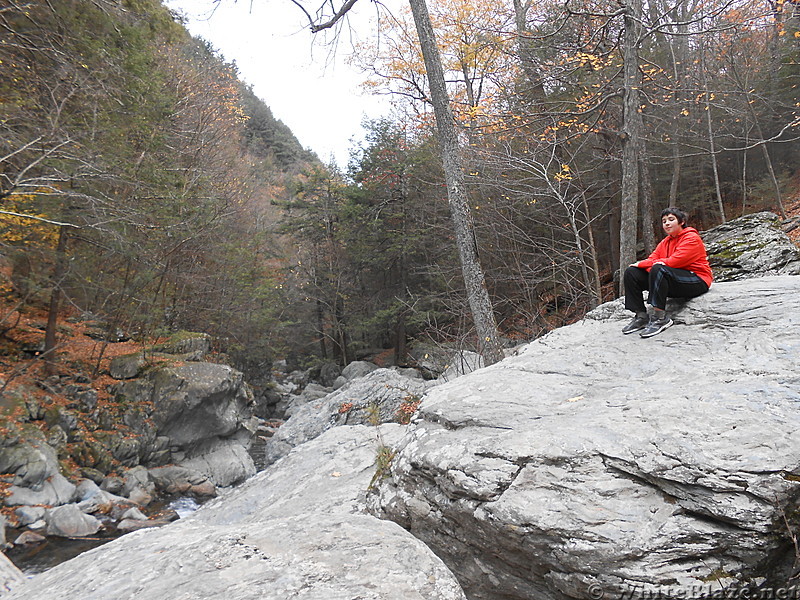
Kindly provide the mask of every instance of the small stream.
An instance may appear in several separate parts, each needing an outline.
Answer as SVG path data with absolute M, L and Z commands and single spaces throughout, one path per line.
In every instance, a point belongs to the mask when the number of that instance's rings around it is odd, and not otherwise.
M 47 537 L 46 541 L 29 547 L 19 547 L 15 546 L 5 552 L 7 557 L 28 577 L 44 572 L 63 562 L 71 559 L 82 553 L 102 545 L 125 534 L 114 533 L 100 534 L 87 538 L 75 538 Z M 180 497 L 173 500 L 155 504 L 148 508 L 148 513 L 174 511 L 180 518 L 184 518 L 198 509 L 200 505 L 195 499 L 187 497 Z M 7 536 L 9 540 L 13 540 L 24 530 L 8 529 Z
M 46 541 L 29 547 L 13 547 L 6 551 L 8 558 L 29 577 L 43 572 L 82 553 L 104 544 L 123 535 L 117 532 L 100 533 L 90 538 L 78 538 L 74 539 L 55 537 L 47 537 Z M 200 505 L 194 498 L 180 497 L 151 504 L 146 511 L 149 515 L 174 511 L 181 519 L 198 509 Z M 264 467 L 266 437 L 260 435 L 256 437 L 248 450 L 259 472 Z M 7 529 L 7 539 L 13 541 L 23 530 Z

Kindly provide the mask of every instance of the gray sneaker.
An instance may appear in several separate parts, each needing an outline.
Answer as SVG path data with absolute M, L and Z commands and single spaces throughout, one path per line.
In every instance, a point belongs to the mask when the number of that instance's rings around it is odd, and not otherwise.
M 647 313 L 642 313 L 636 315 L 633 320 L 632 320 L 622 329 L 622 333 L 626 335 L 643 329 L 647 326 L 649 321 Z
M 660 319 L 652 317 L 647 325 L 640 334 L 640 337 L 644 338 L 648 338 L 656 335 L 673 325 L 673 320 L 665 314 L 663 318 Z

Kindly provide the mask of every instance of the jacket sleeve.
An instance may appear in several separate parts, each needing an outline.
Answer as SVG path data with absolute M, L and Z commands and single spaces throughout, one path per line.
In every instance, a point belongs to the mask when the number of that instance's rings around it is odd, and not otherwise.
M 703 256 L 705 255 L 705 248 L 701 238 L 697 233 L 690 233 L 681 237 L 678 244 L 669 257 L 662 258 L 663 263 L 670 267 L 680 269 L 685 269 L 690 266 Z
M 636 264 L 639 268 L 650 269 L 657 260 L 664 260 L 666 257 L 666 244 L 668 238 L 664 238 L 659 243 L 649 257 L 640 261 Z

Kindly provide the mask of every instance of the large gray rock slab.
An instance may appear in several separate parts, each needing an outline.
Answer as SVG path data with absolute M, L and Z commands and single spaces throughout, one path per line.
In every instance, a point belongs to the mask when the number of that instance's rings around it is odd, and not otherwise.
M 693 597 L 767 577 L 784 584 L 794 560 L 784 516 L 795 526 L 800 481 L 800 277 L 782 276 L 715 284 L 709 293 L 688 303 L 674 317 L 677 324 L 655 338 L 622 335 L 620 330 L 630 317 L 618 301 L 601 306 L 583 321 L 555 331 L 526 346 L 518 355 L 429 391 L 392 464 L 391 477 L 383 482 L 374 509 L 403 525 L 431 547 L 453 569 L 470 599 L 579 599 L 617 598 L 643 591 L 663 597 Z
M 744 216 L 720 225 L 701 234 L 707 249 L 710 261 L 716 281 L 731 281 L 760 276 L 785 274 L 796 275 L 800 274 L 800 250 L 782 230 L 780 218 L 772 212 L 761 212 Z
M 24 574 L 2 553 L 0 553 L 0 594 L 8 591 L 25 580 Z
M 332 427 L 339 425 L 350 425 L 374 422 L 397 422 L 399 418 L 398 411 L 404 402 L 410 402 L 422 395 L 428 385 L 424 380 L 404 376 L 392 369 L 377 369 L 360 378 L 354 379 L 336 391 L 316 400 L 309 402 L 298 408 L 267 442 L 265 448 L 265 464 L 269 465 L 288 453 L 292 448 L 316 437 Z
M 134 532 L 60 565 L 14 588 L 6 598 L 36 600 L 48 597 L 80 598 L 84 600 L 128 599 L 173 600 L 178 598 L 244 600 L 354 600 L 465 600 L 465 596 L 447 567 L 416 539 L 392 522 L 382 521 L 362 512 L 364 496 L 375 472 L 374 462 L 379 444 L 397 442 L 402 427 L 390 424 L 379 429 L 362 426 L 337 428 L 295 450 L 278 463 L 201 508 L 190 517 L 161 528 Z

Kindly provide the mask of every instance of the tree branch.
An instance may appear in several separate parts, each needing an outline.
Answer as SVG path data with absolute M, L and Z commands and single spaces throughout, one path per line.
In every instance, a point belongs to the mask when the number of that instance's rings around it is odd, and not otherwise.
M 42 217 L 19 213 L 4 210 L 0 210 L 0 214 L 4 214 L 23 218 L 35 220 L 58 226 L 63 226 L 75 228 L 80 230 L 81 227 L 77 225 L 69 223 L 50 220 Z

